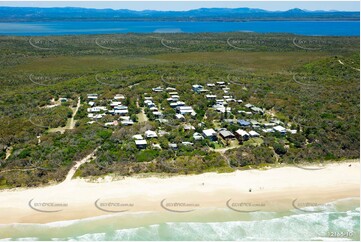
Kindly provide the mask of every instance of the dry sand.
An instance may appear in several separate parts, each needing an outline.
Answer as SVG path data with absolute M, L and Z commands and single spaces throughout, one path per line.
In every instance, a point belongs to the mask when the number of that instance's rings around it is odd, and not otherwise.
M 306 206 L 326 203 L 339 199 L 360 196 L 360 167 L 358 162 L 352 161 L 345 163 L 329 164 L 324 169 L 316 170 L 309 170 L 293 167 L 274 168 L 267 170 L 251 170 L 220 174 L 212 173 L 207 173 L 199 175 L 179 176 L 167 178 L 152 177 L 146 178 L 126 178 L 122 180 L 112 181 L 105 180 L 93 183 L 80 179 L 76 179 L 52 186 L 29 189 L 16 189 L 0 191 L 0 224 L 17 223 L 43 223 L 92 217 L 101 215 L 110 214 L 115 211 L 126 211 L 130 212 L 145 211 L 163 211 L 170 210 L 179 212 L 205 208 L 216 208 L 233 209 L 241 211 L 252 211 L 257 210 L 272 211 L 284 209 L 290 209 L 294 206 L 301 208 Z

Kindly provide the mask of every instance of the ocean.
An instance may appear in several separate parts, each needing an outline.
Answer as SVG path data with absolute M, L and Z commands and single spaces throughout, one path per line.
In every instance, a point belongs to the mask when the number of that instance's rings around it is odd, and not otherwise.
M 312 36 L 360 36 L 360 21 L 260 21 L 238 22 L 187 22 L 133 21 L 127 21 L 123 22 L 117 21 L 64 21 L 62 22 L 24 22 L 0 23 L 0 35 L 34 36 L 57 35 L 101 34 L 132 33 L 189 33 L 212 32 L 246 32 L 269 33 L 287 33 Z
M 5 241 L 42 240 L 93 240 L 97 241 L 118 240 L 239 240 L 321 240 L 337 240 L 360 241 L 360 198 L 350 198 L 335 201 L 324 205 L 305 208 L 301 210 L 296 209 L 274 212 L 261 212 L 241 213 L 224 209 L 216 209 L 198 210 L 184 214 L 166 212 L 122 213 L 92 218 L 44 224 L 22 224 L 0 225 L 0 239 Z

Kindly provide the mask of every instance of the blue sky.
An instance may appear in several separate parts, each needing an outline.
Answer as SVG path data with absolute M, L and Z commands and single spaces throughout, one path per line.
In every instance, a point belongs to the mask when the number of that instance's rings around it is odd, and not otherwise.
M 246 1 L 185 1 L 187 2 L 172 1 L 110 1 L 55 1 L 0 1 L 0 6 L 17 6 L 40 7 L 76 7 L 99 8 L 127 9 L 138 10 L 143 10 L 147 9 L 156 10 L 174 10 L 178 11 L 201 8 L 210 8 L 214 7 L 227 8 L 237 8 L 242 7 L 259 8 L 269 10 L 287 10 L 293 8 L 298 8 L 310 10 L 333 10 L 356 11 L 360 11 L 360 5 L 359 1 L 252 1 L 254 2 Z

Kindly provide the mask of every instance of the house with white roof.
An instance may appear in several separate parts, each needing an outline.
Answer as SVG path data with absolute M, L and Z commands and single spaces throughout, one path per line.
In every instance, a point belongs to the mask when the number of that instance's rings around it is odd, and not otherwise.
M 202 135 L 206 138 L 207 138 L 213 141 L 217 140 L 217 134 L 215 130 L 213 129 L 206 129 L 202 131 Z
M 145 131 L 145 137 L 148 138 L 157 138 L 158 136 L 156 132 L 154 131 L 149 130 Z

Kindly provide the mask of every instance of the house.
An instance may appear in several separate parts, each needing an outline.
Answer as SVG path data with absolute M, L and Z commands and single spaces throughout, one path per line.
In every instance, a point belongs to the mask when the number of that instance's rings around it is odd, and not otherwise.
M 153 100 L 153 97 L 144 97 L 144 100 Z
M 297 132 L 297 130 L 286 129 L 288 130 L 286 131 L 292 134 L 296 134 Z
M 230 139 L 235 138 L 234 134 L 231 132 L 227 130 L 221 130 L 219 133 L 222 138 L 225 139 Z
M 113 107 L 121 105 L 121 102 L 119 101 L 112 101 L 110 104 L 111 107 Z
M 240 129 L 239 129 L 235 131 L 235 136 L 240 140 L 248 140 L 250 136 L 249 133 L 244 130 Z
M 160 111 L 154 111 L 152 112 L 154 116 L 160 117 L 164 114 Z
M 165 90 L 161 87 L 155 87 L 157 88 L 152 88 L 152 91 L 157 92 L 161 92 Z
M 223 122 L 233 124 L 235 123 L 235 120 L 233 119 L 224 119 Z
M 267 133 L 274 133 L 275 132 L 273 128 L 265 128 L 267 129 L 262 129 L 262 132 Z
M 173 143 L 170 143 L 169 142 L 168 147 L 173 149 L 177 149 L 178 145 L 177 147 L 177 144 Z
M 276 124 L 274 123 L 265 123 L 262 125 L 266 128 L 268 128 L 276 126 Z
M 135 143 L 138 149 L 146 149 L 147 143 L 147 141 L 143 139 L 141 140 L 135 140 Z
M 142 140 L 143 138 L 141 134 L 135 134 L 137 135 L 133 135 L 132 138 L 138 140 Z
M 114 110 L 126 110 L 129 108 L 127 106 L 123 105 L 117 105 L 119 106 L 114 106 Z
M 169 91 L 176 91 L 176 88 L 171 87 L 167 87 L 166 89 L 167 93 Z
M 238 113 L 246 115 L 252 115 L 253 113 L 248 111 L 240 110 L 239 109 Z
M 134 124 L 135 123 L 131 120 L 125 120 L 121 121 L 121 124 L 125 126 L 129 126 Z
M 99 99 L 98 98 L 98 94 L 87 94 L 87 98 L 91 100 Z
M 207 86 L 210 87 L 215 87 L 215 84 L 213 83 L 207 83 Z
M 203 89 L 203 86 L 198 84 L 194 84 L 196 85 L 192 85 L 192 90 L 197 93 L 199 93 L 199 91 Z
M 107 108 L 103 106 L 95 106 L 97 107 L 92 107 L 87 109 L 87 112 L 91 112 L 92 113 L 96 112 L 107 111 Z
M 218 84 L 216 85 L 222 86 L 226 84 L 225 82 L 221 81 L 215 83 Z
M 175 114 L 175 118 L 179 120 L 184 121 L 185 119 L 184 115 L 180 114 Z
M 258 107 L 253 106 L 253 107 L 250 108 L 250 109 L 253 113 L 264 114 L 264 110 Z
M 189 124 L 184 124 L 186 125 L 183 125 L 184 130 L 186 131 L 191 130 L 195 130 L 195 127 Z
M 172 91 L 174 92 L 169 92 L 169 95 L 174 96 L 174 95 L 178 95 L 178 92 Z
M 154 131 L 149 130 L 145 131 L 145 137 L 148 138 L 157 138 L 158 136 L 156 132 Z
M 174 108 L 181 106 L 185 106 L 185 103 L 181 101 L 176 101 L 178 102 L 174 102 L 170 103 L 170 105 L 173 109 Z
M 277 132 L 278 132 L 282 134 L 286 134 L 286 129 L 283 127 L 279 125 L 272 128 Z
M 118 122 L 116 121 L 112 121 L 114 122 L 107 122 L 103 125 L 106 126 L 117 126 L 118 124 Z
M 95 105 L 95 102 L 91 101 L 87 103 L 89 104 L 88 105 L 92 107 Z
M 121 100 L 125 99 L 125 96 L 121 94 L 116 94 L 114 97 L 115 100 Z
M 191 142 L 185 141 L 187 142 L 182 142 L 181 144 L 185 146 L 191 146 L 194 144 Z
M 207 129 L 202 131 L 202 135 L 206 138 L 207 138 L 213 141 L 217 140 L 217 134 L 215 130 L 213 129 Z
M 222 89 L 226 95 L 230 90 L 230 88 L 222 88 Z
M 243 100 L 239 99 L 236 101 L 239 103 L 243 103 Z
M 158 111 L 158 108 L 154 106 L 152 107 L 150 107 L 150 111 Z
M 245 104 L 245 107 L 250 109 L 250 108 L 254 107 L 254 105 L 247 103 L 249 104 Z
M 206 99 L 211 100 L 215 100 L 217 97 L 217 95 L 211 94 L 207 95 L 205 95 Z
M 249 122 L 245 120 L 238 120 L 238 124 L 243 127 L 245 127 L 250 126 L 250 122 Z
M 128 110 L 114 110 L 114 114 L 119 115 L 124 115 L 128 114 Z
M 152 144 L 152 148 L 154 149 L 158 149 L 161 150 L 162 149 L 160 145 L 161 144 Z
M 252 126 L 252 127 L 257 128 L 261 127 L 260 126 L 260 123 L 258 121 L 254 120 L 250 120 L 250 122 Z
M 203 137 L 202 134 L 195 132 L 193 135 L 193 139 L 196 140 L 201 140 L 205 138 Z
M 159 130 L 158 132 L 159 136 L 169 135 L 169 132 L 163 130 Z
M 249 132 L 249 135 L 252 137 L 260 137 L 260 134 L 255 131 L 254 132 L 253 130 Z
M 67 102 L 69 100 L 66 98 L 59 98 L 59 101 L 62 102 Z
M 183 115 L 186 114 L 190 114 L 194 113 L 194 111 L 192 107 L 190 106 L 178 106 L 176 109 L 177 112 Z

